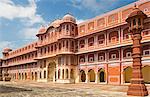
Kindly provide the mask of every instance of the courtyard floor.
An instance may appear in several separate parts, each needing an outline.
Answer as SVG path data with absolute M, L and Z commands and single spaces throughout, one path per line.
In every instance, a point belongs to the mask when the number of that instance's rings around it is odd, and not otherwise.
M 76 84 L 62 84 L 46 83 L 28 82 L 2 82 L 1 80 L 0 85 L 0 97 L 130 97 L 126 95 L 126 92 L 128 87 L 126 86 L 109 85 L 95 84 L 86 84 L 82 83 Z M 147 88 L 150 94 L 150 87 L 150 86 L 147 86 Z M 150 97 L 150 95 L 149 96 L 146 97 Z

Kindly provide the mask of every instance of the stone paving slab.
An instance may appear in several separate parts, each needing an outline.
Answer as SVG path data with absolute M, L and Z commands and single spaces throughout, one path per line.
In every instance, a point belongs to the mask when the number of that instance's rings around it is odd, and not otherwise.
M 46 83 L 28 82 L 0 82 L 0 97 L 129 97 L 126 95 L 127 87 L 128 86 L 123 86 L 109 85 L 105 85 L 87 84 L 62 84 Z M 148 89 L 150 90 L 149 86 Z M 150 96 L 146 96 L 149 97 L 150 97 Z

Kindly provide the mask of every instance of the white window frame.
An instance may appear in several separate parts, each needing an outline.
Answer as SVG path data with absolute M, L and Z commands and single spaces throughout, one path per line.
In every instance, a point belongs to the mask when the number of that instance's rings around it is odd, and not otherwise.
M 150 32 L 148 31 L 143 31 L 143 36 L 146 36 L 150 35 Z M 144 34 L 147 33 L 149 34 Z
M 99 56 L 99 60 L 97 61 L 104 61 L 104 56 Z
M 143 53 L 144 56 L 150 56 L 150 49 L 146 50 L 144 50 Z M 148 51 L 149 53 L 149 55 L 144 54 Z
M 84 63 L 84 58 L 80 58 L 80 63 Z
M 104 44 L 104 39 L 100 39 L 99 41 L 98 39 L 98 44 Z M 103 41 L 103 43 L 99 43 L 102 41 Z
M 126 58 L 131 58 L 132 55 L 131 52 L 127 52 L 126 54 Z M 130 56 L 127 55 L 130 54 Z
M 94 57 L 89 57 L 89 62 L 94 62 Z
M 111 54 L 111 59 L 117 59 L 117 54 Z M 115 57 L 116 58 L 113 57 L 114 55 Z
M 124 39 L 131 39 L 131 34 L 128 33 L 127 35 L 126 33 Z M 128 35 L 129 38 L 127 38 Z
M 116 42 L 117 41 L 117 37 L 111 37 L 111 43 Z

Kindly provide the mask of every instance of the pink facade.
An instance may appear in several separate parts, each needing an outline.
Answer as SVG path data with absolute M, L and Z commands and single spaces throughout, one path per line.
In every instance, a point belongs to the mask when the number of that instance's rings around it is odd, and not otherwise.
M 50 81 L 60 83 L 76 83 L 83 82 L 88 83 L 90 82 L 108 84 L 124 84 L 129 82 L 131 75 L 132 68 L 131 47 L 132 44 L 131 35 L 128 31 L 127 22 L 126 24 L 125 20 L 131 11 L 134 5 L 134 3 L 126 6 L 96 17 L 79 24 L 76 24 L 76 18 L 69 14 L 65 15 L 62 19 L 55 20 L 47 27 L 41 27 L 37 35 L 38 39 L 37 41 L 26 46 L 16 50 L 12 50 L 8 48 L 4 48 L 3 55 L 2 64 L 3 72 L 8 72 L 12 79 L 13 80 L 18 81 L 25 80 L 29 80 L 41 82 L 41 81 L 46 82 Z M 139 9 L 141 9 L 148 17 L 144 22 L 144 29 L 142 33 L 142 50 L 143 56 L 142 60 L 143 66 L 143 74 L 145 83 L 150 83 L 150 72 L 146 72 L 150 70 L 150 8 L 150 0 L 140 0 L 136 2 Z

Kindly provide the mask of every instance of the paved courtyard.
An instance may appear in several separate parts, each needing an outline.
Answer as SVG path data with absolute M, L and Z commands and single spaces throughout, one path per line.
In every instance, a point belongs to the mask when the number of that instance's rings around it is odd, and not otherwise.
M 127 86 L 108 85 L 92 84 L 81 84 L 83 83 L 77 84 L 62 84 L 46 83 L 28 82 L 0 82 L 0 97 L 129 97 L 126 95 L 127 87 Z M 150 86 L 148 86 L 148 90 L 150 93 Z M 150 97 L 150 96 L 146 96 L 149 97 Z

